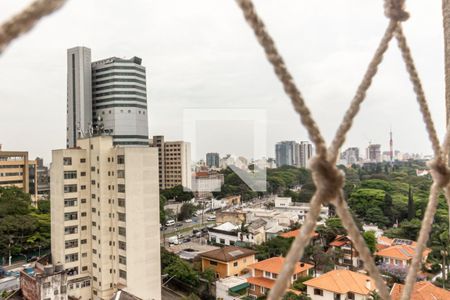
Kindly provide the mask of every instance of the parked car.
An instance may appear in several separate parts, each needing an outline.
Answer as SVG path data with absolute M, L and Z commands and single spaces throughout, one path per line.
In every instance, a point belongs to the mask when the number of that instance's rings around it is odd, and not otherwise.
M 187 219 L 183 221 L 186 223 L 192 223 L 192 219 Z
M 168 226 L 172 226 L 175 225 L 176 222 L 173 220 L 167 220 L 165 225 L 168 227 Z
M 216 220 L 216 216 L 209 216 L 207 219 L 207 221 L 215 221 Z

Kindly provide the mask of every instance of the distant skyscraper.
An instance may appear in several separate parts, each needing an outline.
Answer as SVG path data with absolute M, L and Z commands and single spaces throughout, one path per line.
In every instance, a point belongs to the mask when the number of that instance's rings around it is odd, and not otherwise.
M 359 149 L 360 148 L 354 147 L 349 147 L 351 148 L 347 148 L 341 155 L 341 159 L 345 161 L 347 165 L 351 165 L 356 163 L 360 160 Z
M 286 165 L 293 166 L 295 163 L 294 155 L 295 155 L 296 142 L 294 141 L 284 141 L 277 143 L 275 146 L 276 162 L 278 167 L 279 167 Z
M 206 156 L 206 163 L 208 167 L 213 168 L 211 167 L 219 168 L 219 164 L 220 160 L 219 153 L 207 153 Z
M 379 144 L 369 144 L 368 149 L 367 147 L 366 152 L 367 160 L 371 162 L 381 162 L 381 145 Z
M 74 147 L 78 138 L 93 135 L 112 135 L 114 145 L 148 145 L 148 127 L 146 81 L 146 71 L 141 59 L 135 56 L 129 59 L 124 59 L 113 57 L 91 63 L 91 53 L 89 48 L 83 47 L 76 47 L 68 50 L 68 74 L 67 133 L 67 147 Z
M 91 68 L 91 52 L 89 48 L 83 47 L 76 47 L 67 50 L 67 139 L 66 141 L 68 149 L 77 146 L 76 140 L 82 136 L 82 133 L 88 133 L 92 122 L 92 91 Z
M 299 167 L 306 168 L 309 160 L 310 160 L 313 155 L 313 151 L 312 144 L 307 141 L 301 141 L 300 143 L 296 143 L 295 147 L 294 158 L 294 165 L 298 166 Z
M 392 129 L 390 131 L 390 143 L 389 141 L 390 147 L 390 162 L 393 162 L 394 151 L 393 148 L 393 144 Z

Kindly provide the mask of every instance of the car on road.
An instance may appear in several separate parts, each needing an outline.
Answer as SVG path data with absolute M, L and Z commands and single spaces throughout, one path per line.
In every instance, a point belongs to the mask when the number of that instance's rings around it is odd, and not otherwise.
M 216 220 L 216 216 L 208 216 L 207 221 L 215 221 Z
M 177 227 L 181 227 L 184 225 L 181 223 L 176 223 L 175 226 Z
M 167 227 L 170 226 L 176 225 L 174 224 L 177 223 L 173 220 L 167 220 L 165 224 Z
M 192 223 L 193 222 L 192 219 L 187 219 L 183 221 L 186 223 Z

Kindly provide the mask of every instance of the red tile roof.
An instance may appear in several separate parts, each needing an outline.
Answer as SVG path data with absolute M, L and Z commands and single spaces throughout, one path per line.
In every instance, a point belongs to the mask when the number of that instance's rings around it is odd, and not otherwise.
M 295 229 L 297 230 L 287 231 L 289 232 L 280 233 L 279 236 L 285 238 L 294 238 L 299 234 L 300 230 L 301 229 Z M 319 236 L 320 235 L 316 232 L 315 232 L 311 234 L 311 237 L 315 238 Z
M 336 293 L 342 294 L 350 292 L 357 294 L 364 295 L 368 295 L 370 291 L 376 289 L 375 281 L 366 275 L 348 270 L 334 270 L 317 277 L 304 282 L 305 285 L 329 291 Z M 367 284 L 368 280 L 370 283 L 370 290 L 368 289 Z
M 396 246 L 391 246 L 380 250 L 375 253 L 378 256 L 387 257 L 396 259 L 401 260 L 411 260 L 415 252 L 415 248 L 414 246 L 406 245 L 394 245 Z M 423 253 L 423 257 L 427 257 L 431 251 L 432 250 L 427 248 Z
M 417 282 L 414 286 L 413 291 L 411 295 L 410 300 L 446 300 L 450 299 L 450 291 L 434 286 L 431 282 L 426 281 Z M 404 285 L 395 283 L 391 291 L 391 300 L 399 300 L 404 289 Z
M 280 273 L 284 264 L 285 258 L 283 257 L 273 257 L 268 259 L 267 259 L 254 264 L 248 266 L 248 268 L 256 269 L 273 273 L 277 274 L 281 274 Z M 303 272 L 313 268 L 313 266 L 309 264 L 305 263 L 302 263 L 298 262 L 295 267 L 294 274 L 302 273 Z

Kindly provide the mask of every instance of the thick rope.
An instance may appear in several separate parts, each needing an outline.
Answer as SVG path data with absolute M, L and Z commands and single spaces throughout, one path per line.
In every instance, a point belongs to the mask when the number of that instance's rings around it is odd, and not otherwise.
M 365 100 L 367 92 L 378 69 L 378 67 L 382 61 L 384 54 L 388 48 L 389 43 L 393 36 L 397 23 L 397 22 L 391 20 L 375 53 L 361 82 L 351 103 L 350 106 L 346 112 L 342 121 L 335 135 L 335 137 L 329 149 L 328 157 L 330 161 L 336 163 L 339 154 L 339 150 L 345 141 L 345 137 L 352 125 L 355 117 L 358 112 L 363 101 Z
M 60 8 L 65 4 L 67 0 L 36 0 L 18 14 L 17 14 L 1 25 L 0 26 L 0 55 L 4 50 L 13 40 L 17 38 L 21 35 L 31 30 L 37 23 L 40 19 L 54 12 Z
M 251 1 L 252 0 L 236 0 L 243 12 L 247 22 L 253 30 L 259 42 L 263 48 L 267 57 L 267 58 L 272 65 L 277 76 L 283 85 L 285 92 L 290 98 L 293 106 L 295 110 L 300 116 L 301 121 L 307 130 L 310 138 L 314 144 L 316 149 L 316 153 L 320 156 L 325 157 L 326 151 L 326 145 L 315 121 L 312 119 L 311 114 L 305 103 L 303 97 L 294 82 L 293 78 L 287 69 L 283 59 L 277 49 L 273 40 L 268 33 L 262 20 L 258 16 Z
M 349 208 L 341 190 L 341 194 L 339 200 L 332 203 L 336 206 L 336 211 L 341 220 L 344 227 L 347 231 L 354 246 L 359 253 L 359 257 L 364 263 L 364 267 L 368 272 L 370 276 L 374 279 L 379 294 L 382 298 L 386 300 L 390 299 L 390 294 L 388 288 L 385 283 L 375 263 L 371 253 L 354 220 L 350 212 Z
M 447 127 L 450 122 L 450 0 L 442 0 L 442 10 L 443 20 L 444 42 L 444 57 L 445 65 L 444 63 L 445 79 L 445 85 L 446 115 Z M 450 213 L 449 216 L 450 218 Z
M 405 281 L 405 287 L 402 294 L 401 300 L 409 300 L 415 284 L 418 271 L 421 264 L 423 252 L 425 250 L 432 226 L 433 221 L 437 206 L 438 195 L 440 188 L 437 183 L 433 183 L 431 189 L 428 203 L 423 220 L 417 243 L 412 261 L 408 271 L 407 277 Z
M 267 298 L 269 300 L 277 300 L 281 298 L 287 289 L 296 264 L 302 257 L 304 253 L 304 250 L 309 243 L 316 226 L 316 221 L 320 214 L 321 204 L 323 200 L 319 190 L 317 190 L 310 202 L 310 210 L 306 217 L 305 221 L 302 225 L 298 234 L 293 242 L 287 255 L 281 272 L 278 277 L 276 282 L 272 289 L 271 289 Z
M 419 77 L 413 60 L 411 54 L 410 50 L 405 37 L 402 30 L 401 25 L 396 28 L 395 34 L 398 44 L 400 50 L 408 72 L 411 81 L 418 101 L 423 118 L 425 124 L 435 157 L 441 157 L 441 151 L 439 143 L 439 139 L 436 132 L 429 108 L 427 102 L 424 91 Z

